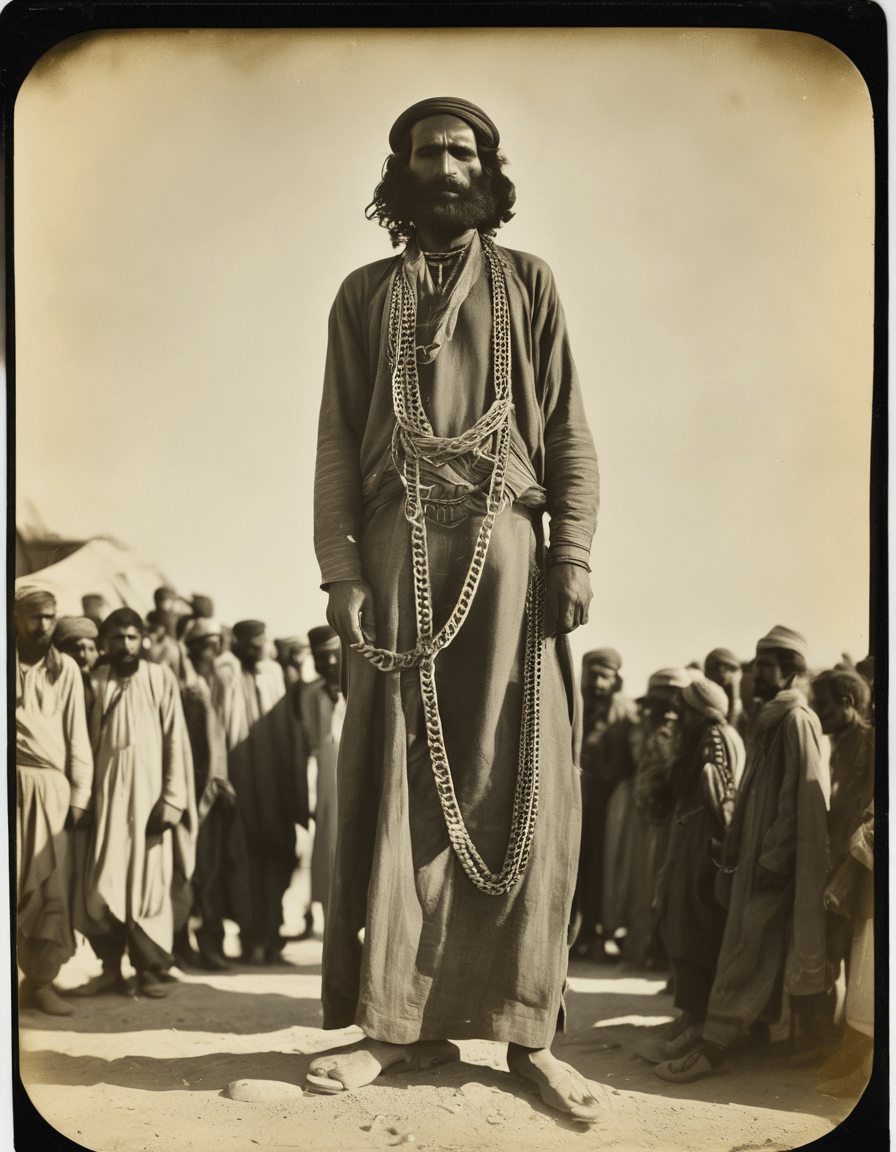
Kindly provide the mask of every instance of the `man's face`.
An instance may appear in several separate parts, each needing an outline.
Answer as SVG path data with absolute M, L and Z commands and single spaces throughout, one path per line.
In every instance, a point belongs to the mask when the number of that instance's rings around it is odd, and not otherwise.
M 437 234 L 444 234 L 450 239 L 488 219 L 496 207 L 490 184 L 479 157 L 475 135 L 471 127 L 454 116 L 434 116 L 418 122 L 411 128 L 411 150 L 408 162 L 408 174 L 410 181 L 411 213 L 415 223 Z
M 821 723 L 823 733 L 827 735 L 837 735 L 854 722 L 856 714 L 852 699 L 847 696 L 843 701 L 839 699 L 832 693 L 829 684 L 821 683 L 813 686 L 811 696 L 811 706 L 818 716 Z
M 15 620 L 18 638 L 30 646 L 44 651 L 49 649 L 51 637 L 56 621 L 56 610 L 36 605 L 15 613 Z
M 705 672 L 707 678 L 724 688 L 732 687 L 741 679 L 742 673 L 740 666 L 727 661 L 714 659 L 707 661 Z
M 786 678 L 776 657 L 773 653 L 766 651 L 758 651 L 755 659 L 753 691 L 754 695 L 766 701 L 771 700 L 785 686 Z
M 216 635 L 210 635 L 188 643 L 188 651 L 194 666 L 208 667 L 221 653 L 221 637 Z
M 139 663 L 140 654 L 143 638 L 140 631 L 133 625 L 127 626 L 116 626 L 104 634 L 104 646 L 113 666 L 119 673 L 130 674 L 135 671 Z
M 237 642 L 234 646 L 234 652 L 243 663 L 254 665 L 261 661 L 264 655 L 266 643 L 266 633 L 261 633 L 255 636 L 247 637 Z
M 341 681 L 341 646 L 338 642 L 313 649 L 315 669 L 331 688 L 339 689 Z
M 68 655 L 73 658 L 82 671 L 91 671 L 98 658 L 98 652 L 95 641 L 87 636 L 72 640 L 63 646 L 62 650 Z
M 588 670 L 587 679 L 587 685 L 593 697 L 600 699 L 604 699 L 611 695 L 616 683 L 616 673 L 600 664 L 591 664 Z

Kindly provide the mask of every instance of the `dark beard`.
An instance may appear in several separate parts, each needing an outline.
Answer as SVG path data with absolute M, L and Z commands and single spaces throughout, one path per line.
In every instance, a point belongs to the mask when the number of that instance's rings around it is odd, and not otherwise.
M 474 177 L 468 187 L 462 187 L 453 181 L 440 178 L 422 183 L 408 171 L 398 173 L 394 193 L 394 205 L 396 212 L 439 239 L 451 239 L 494 218 L 498 210 L 498 200 L 493 190 L 490 172 L 485 171 Z M 454 197 L 444 196 L 445 191 L 456 192 Z
M 110 656 L 109 661 L 115 671 L 119 676 L 128 677 L 136 672 L 140 662 L 140 654 L 132 656 L 126 653 L 119 653 L 114 656 Z

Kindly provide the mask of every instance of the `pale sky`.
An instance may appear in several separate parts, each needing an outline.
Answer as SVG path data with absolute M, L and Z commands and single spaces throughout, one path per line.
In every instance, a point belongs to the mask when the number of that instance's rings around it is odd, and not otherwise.
M 815 666 L 867 653 L 869 451 L 872 368 L 874 178 L 871 105 L 863 80 L 849 60 L 827 42 L 798 32 L 678 29 L 147 31 L 96 34 L 60 46 L 42 59 L 21 88 L 14 115 L 18 486 L 49 526 L 63 536 L 114 535 L 157 562 L 182 593 L 211 593 L 221 619 L 265 618 L 273 635 L 302 632 L 325 619 L 311 537 L 314 450 L 329 308 L 341 280 L 355 267 L 391 254 L 388 235 L 363 217 L 388 149 L 387 133 L 398 112 L 426 95 L 455 94 L 481 105 L 498 125 L 518 194 L 517 215 L 497 240 L 547 259 L 557 278 L 601 464 L 602 509 L 592 557 L 595 594 L 591 620 L 572 640 L 575 654 L 606 643 L 621 649 L 627 688 L 637 695 L 654 669 L 699 658 L 720 644 L 748 659 L 758 638 L 778 622 L 805 632 Z

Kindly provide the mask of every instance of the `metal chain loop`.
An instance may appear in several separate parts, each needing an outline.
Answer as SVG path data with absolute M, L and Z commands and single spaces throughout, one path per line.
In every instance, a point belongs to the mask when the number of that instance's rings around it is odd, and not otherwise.
M 525 871 L 531 852 L 537 813 L 539 785 L 539 707 L 543 637 L 544 581 L 537 565 L 531 570 L 526 602 L 526 641 L 522 716 L 517 777 L 508 847 L 501 870 L 492 874 L 471 839 L 456 797 L 442 730 L 435 679 L 435 658 L 454 639 L 466 619 L 483 572 L 490 539 L 497 515 L 506 504 L 504 492 L 510 441 L 511 381 L 510 324 L 504 270 L 491 239 L 481 238 L 490 278 L 493 316 L 493 377 L 495 398 L 489 409 L 473 426 L 456 438 L 436 438 L 426 415 L 419 390 L 416 351 L 416 293 L 399 269 L 392 283 L 389 308 L 388 354 L 392 372 L 392 393 L 396 424 L 392 440 L 392 459 L 406 489 L 405 514 L 409 524 L 418 641 L 412 651 L 396 652 L 366 644 L 355 646 L 377 669 L 388 672 L 418 666 L 426 729 L 434 777 L 451 844 L 470 880 L 485 894 L 503 895 L 515 886 Z M 420 479 L 420 460 L 437 464 L 470 452 L 493 463 L 484 516 L 478 532 L 470 564 L 456 604 L 443 627 L 434 636 L 425 508 Z

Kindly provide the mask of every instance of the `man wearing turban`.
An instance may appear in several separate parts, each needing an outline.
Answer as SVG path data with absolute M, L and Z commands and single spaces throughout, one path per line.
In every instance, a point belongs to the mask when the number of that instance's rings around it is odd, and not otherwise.
M 566 634 L 586 621 L 590 599 L 589 556 L 598 502 L 598 471 L 562 310 L 549 267 L 537 257 L 495 245 L 494 232 L 511 218 L 515 192 L 503 170 L 498 128 L 483 110 L 458 97 L 421 100 L 397 118 L 389 137 L 391 152 L 368 212 L 404 251 L 356 270 L 343 282 L 333 307 L 320 418 L 315 493 L 315 541 L 330 622 L 346 647 L 348 694 L 338 776 L 339 833 L 326 927 L 323 986 L 325 1028 L 360 1025 L 368 1037 L 355 1052 L 314 1062 L 308 1087 L 332 1093 L 371 1082 L 385 1066 L 430 1064 L 457 1054 L 447 1037 L 506 1041 L 511 1071 L 536 1082 L 545 1101 L 569 1115 L 593 1122 L 603 1110 L 587 1081 L 551 1055 L 567 965 L 566 937 L 577 867 L 581 799 L 571 746 L 574 682 Z M 543 531 L 543 513 L 550 515 L 550 550 Z
M 306 761 L 304 748 L 298 745 L 280 664 L 266 657 L 266 625 L 258 620 L 242 620 L 233 626 L 233 660 L 220 660 L 217 669 L 222 685 L 222 711 L 227 739 L 229 780 L 235 791 L 246 836 L 249 897 L 237 911 L 243 960 L 254 965 L 279 962 L 282 945 L 283 897 L 290 884 L 296 864 L 295 823 L 308 823 Z
M 715 896 L 714 887 L 720 843 L 734 812 L 736 787 L 744 767 L 744 746 L 738 731 L 726 721 L 729 700 L 721 687 L 700 675 L 680 689 L 681 743 L 679 754 L 668 767 L 654 774 L 649 783 L 652 818 L 669 824 L 667 853 L 658 879 L 656 901 L 660 918 L 660 929 L 674 978 L 674 1003 L 682 1011 L 665 1043 L 639 1051 L 642 1057 L 658 1062 L 686 1054 L 700 1040 L 725 922 L 725 909 Z
M 754 692 L 764 703 L 756 717 L 731 823 L 724 840 L 716 892 L 729 908 L 701 1041 L 688 1055 L 657 1065 L 657 1076 L 671 1082 L 690 1082 L 727 1069 L 726 1051 L 758 1020 L 778 1021 L 782 1008 L 781 990 L 786 992 L 804 1039 L 809 1039 L 816 1016 L 818 996 L 832 986 L 826 959 L 824 893 L 827 872 L 827 807 L 830 790 L 829 774 L 821 755 L 821 727 L 800 684 L 806 672 L 807 644 L 800 634 L 779 624 L 757 643 Z
M 51 638 L 56 620 L 56 602 L 53 594 L 25 583 L 16 588 L 14 601 L 16 685 L 17 962 L 25 976 L 20 989 L 20 1004 L 54 1015 L 71 1015 L 71 1008 L 59 997 L 52 984 L 62 964 L 75 953 L 75 944 L 71 921 L 71 864 L 68 822 L 82 824 L 91 799 L 93 764 L 87 730 L 82 679 L 74 660 L 51 647 Z

